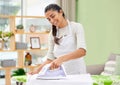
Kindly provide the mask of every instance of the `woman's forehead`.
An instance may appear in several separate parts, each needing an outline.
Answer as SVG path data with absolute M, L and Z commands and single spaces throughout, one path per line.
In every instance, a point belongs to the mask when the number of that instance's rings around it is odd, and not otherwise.
M 45 16 L 49 16 L 53 14 L 58 13 L 56 10 L 48 10 L 45 14 Z

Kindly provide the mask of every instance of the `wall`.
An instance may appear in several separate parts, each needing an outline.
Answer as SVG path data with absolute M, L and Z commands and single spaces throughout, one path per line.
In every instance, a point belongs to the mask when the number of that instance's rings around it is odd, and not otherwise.
M 76 16 L 77 21 L 83 24 L 85 30 L 85 34 L 87 47 L 87 54 L 85 58 L 86 63 L 90 65 L 91 64 L 97 64 L 104 63 L 110 54 L 111 53 L 120 53 L 120 10 L 120 0 L 77 0 L 77 18 Z

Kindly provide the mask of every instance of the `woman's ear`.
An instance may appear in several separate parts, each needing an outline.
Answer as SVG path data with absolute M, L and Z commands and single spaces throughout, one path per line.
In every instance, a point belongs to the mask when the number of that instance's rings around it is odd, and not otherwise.
M 58 11 L 61 13 L 63 13 L 63 10 Z
M 63 14 L 63 10 L 60 10 L 59 12 L 62 16 Z

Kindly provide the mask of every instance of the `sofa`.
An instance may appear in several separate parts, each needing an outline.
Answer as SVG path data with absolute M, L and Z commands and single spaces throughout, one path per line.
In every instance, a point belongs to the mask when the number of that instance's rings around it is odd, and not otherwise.
M 87 65 L 87 73 L 90 73 L 92 75 L 100 75 L 102 71 L 103 73 L 104 69 L 105 63 L 103 64 L 91 65 Z M 119 55 L 120 55 L 120 54 L 111 53 L 108 57 L 107 61 L 105 62 L 112 60 L 116 61 L 114 60 L 116 60 L 116 56 Z
M 107 64 L 109 63 L 106 63 L 112 61 L 116 62 L 118 60 L 116 59 L 118 55 L 119 57 L 120 55 L 120 54 L 117 54 L 111 53 L 107 60 L 104 64 L 92 65 L 88 65 L 87 68 L 87 72 L 90 73 L 92 78 L 94 82 L 93 85 L 120 85 L 120 75 L 114 74 L 116 73 L 112 74 L 111 73 L 109 74 L 103 74 L 101 73 L 105 72 L 105 69 L 108 67 L 106 66 L 111 66 Z M 112 65 L 112 69 L 114 66 L 115 65 Z M 118 65 L 116 63 L 113 64 Z

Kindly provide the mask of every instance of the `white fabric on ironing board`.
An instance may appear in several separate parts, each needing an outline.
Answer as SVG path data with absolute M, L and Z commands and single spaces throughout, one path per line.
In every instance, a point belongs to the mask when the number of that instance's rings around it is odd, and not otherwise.
M 56 80 L 58 79 L 54 80 L 49 80 L 37 79 L 38 74 L 34 74 L 36 75 L 28 75 L 26 85 L 93 85 L 93 81 L 90 75 L 91 74 L 87 74 L 73 75 L 66 75 L 68 76 L 64 79 L 60 79 Z

